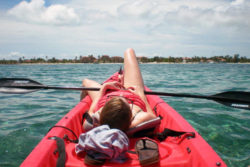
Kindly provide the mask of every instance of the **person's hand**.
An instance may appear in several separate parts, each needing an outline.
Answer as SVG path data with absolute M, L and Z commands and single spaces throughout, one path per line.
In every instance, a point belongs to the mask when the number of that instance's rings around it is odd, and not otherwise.
M 118 77 L 118 81 L 122 84 L 120 85 L 124 85 L 124 75 L 123 74 L 119 74 Z
M 108 90 L 117 90 L 124 89 L 123 85 L 119 82 L 115 81 L 116 82 L 108 82 L 103 84 L 101 88 L 102 95 Z

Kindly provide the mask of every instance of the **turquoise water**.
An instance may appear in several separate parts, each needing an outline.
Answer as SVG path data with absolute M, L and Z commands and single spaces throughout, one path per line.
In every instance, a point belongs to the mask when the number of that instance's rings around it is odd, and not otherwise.
M 50 127 L 57 123 L 68 111 L 78 103 L 79 99 L 79 92 L 63 90 L 62 91 L 48 90 L 41 90 L 30 94 L 14 95 L 0 94 L 0 166 L 18 166 L 45 135 Z M 163 99 L 167 102 L 183 116 L 202 136 L 207 141 L 229 166 L 245 167 L 250 165 L 250 111 L 246 110 L 230 108 L 212 101 L 196 99 L 165 97 Z M 236 91 L 250 91 L 250 65 L 229 64 L 140 64 L 145 84 L 152 90 L 177 93 L 188 93 L 206 95 L 212 95 L 220 92 L 233 90 Z M 82 78 L 88 78 L 102 82 L 119 69 L 122 64 L 68 64 L 66 65 L 0 65 L 0 77 L 22 77 L 32 79 L 47 85 L 66 86 L 80 86 Z

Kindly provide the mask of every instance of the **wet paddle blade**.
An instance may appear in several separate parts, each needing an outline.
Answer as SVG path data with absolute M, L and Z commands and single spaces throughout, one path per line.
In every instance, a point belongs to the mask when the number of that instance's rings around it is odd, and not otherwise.
M 21 94 L 28 93 L 40 90 L 40 89 L 45 86 L 40 83 L 30 79 L 22 78 L 1 78 L 0 81 L 0 93 L 18 94 Z
M 225 92 L 217 94 L 212 96 L 216 102 L 223 104 L 227 106 L 237 108 L 250 110 L 250 92 L 234 91 L 228 91 L 230 92 Z
M 34 92 L 39 90 L 37 89 L 29 89 L 15 88 L 8 88 L 0 87 L 0 93 L 13 94 L 24 94 Z

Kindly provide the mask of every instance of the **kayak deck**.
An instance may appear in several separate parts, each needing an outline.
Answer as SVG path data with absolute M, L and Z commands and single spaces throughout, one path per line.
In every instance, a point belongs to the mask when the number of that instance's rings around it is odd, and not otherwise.
M 157 166 L 175 167 L 180 166 L 201 166 L 206 167 L 227 166 L 223 161 L 211 147 L 181 115 L 159 97 L 154 95 L 147 95 L 148 100 L 151 107 L 155 112 L 157 116 L 162 116 L 161 125 L 157 127 L 157 131 L 161 132 L 166 128 L 172 129 L 177 131 L 194 132 L 196 137 L 190 138 L 184 135 L 181 137 L 169 137 L 165 140 L 161 142 L 157 141 L 159 148 L 160 160 Z M 20 166 L 41 166 L 45 167 L 50 166 L 56 166 L 59 154 L 54 152 L 57 148 L 56 141 L 48 138 L 55 136 L 62 138 L 66 135 L 71 139 L 76 139 L 75 134 L 78 138 L 82 132 L 82 128 L 81 124 L 83 115 L 89 108 L 91 104 L 91 100 L 89 96 L 87 96 L 59 121 L 46 135 L 23 162 Z M 84 163 L 84 156 L 77 156 L 75 152 L 75 143 L 70 142 L 65 140 L 66 160 L 65 166 L 75 167 L 86 166 Z M 128 153 L 128 160 L 124 163 L 121 164 L 113 163 L 107 161 L 103 166 L 140 166 L 137 154 Z M 138 138 L 130 138 L 130 150 L 134 152 L 134 146 Z M 150 91 L 147 87 L 146 91 Z M 69 128 L 67 129 L 61 127 L 63 127 Z M 157 165 L 155 164 L 151 166 Z

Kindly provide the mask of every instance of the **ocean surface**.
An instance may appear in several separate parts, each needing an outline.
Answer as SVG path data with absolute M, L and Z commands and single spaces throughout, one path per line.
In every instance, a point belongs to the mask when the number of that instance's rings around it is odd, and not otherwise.
M 25 158 L 45 135 L 49 129 L 56 123 L 79 102 L 80 91 L 64 90 L 42 90 L 27 94 L 0 94 L 0 167 L 19 166 Z M 202 136 L 224 160 L 228 166 L 242 167 L 246 167 L 250 165 L 250 111 L 248 110 L 231 108 L 212 101 L 199 99 L 168 97 L 162 97 L 168 103 L 184 117 Z M 186 93 L 202 95 L 211 95 L 226 91 L 250 91 L 250 65 L 246 64 L 140 64 L 145 85 L 155 91 L 178 93 Z M 101 82 L 106 79 L 119 69 L 122 64 L 70 64 L 36 65 L 0 65 L 0 78 L 5 77 L 13 77 L 30 78 L 46 85 L 61 86 L 81 86 L 81 82 L 83 78 L 89 78 Z

